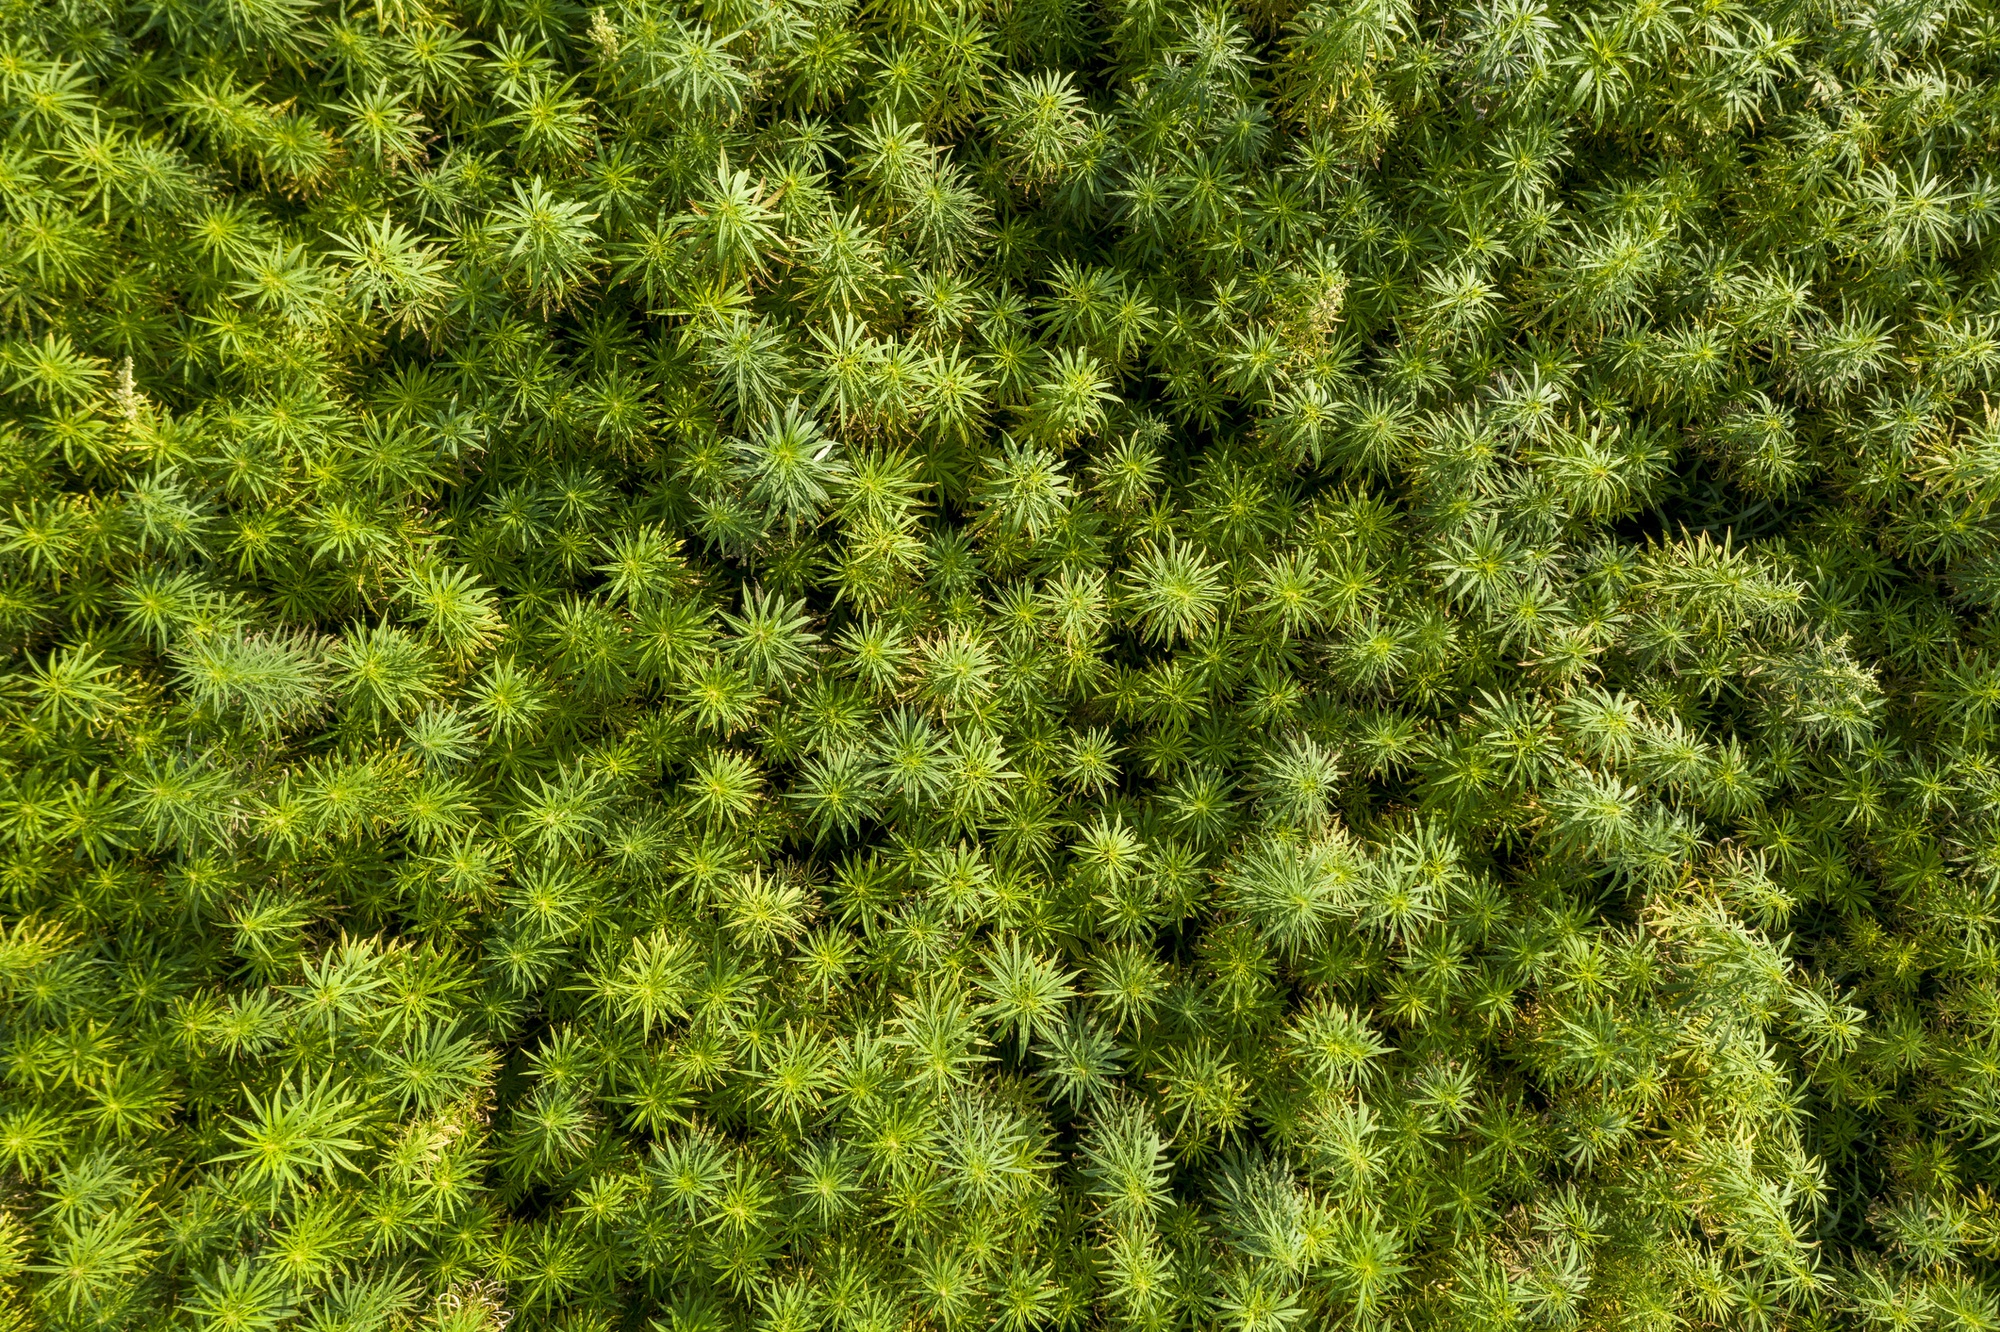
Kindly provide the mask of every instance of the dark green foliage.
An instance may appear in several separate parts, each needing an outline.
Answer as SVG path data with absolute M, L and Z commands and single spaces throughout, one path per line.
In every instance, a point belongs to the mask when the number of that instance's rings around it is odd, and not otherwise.
M 0 1330 L 752 1332 L 1701 1328 L 2000 1329 L 2000 408 L 2000 11 L 1987 0 L 1404 4 L 1404 0 L 735 0 L 581 8 L 554 0 L 0 0 Z

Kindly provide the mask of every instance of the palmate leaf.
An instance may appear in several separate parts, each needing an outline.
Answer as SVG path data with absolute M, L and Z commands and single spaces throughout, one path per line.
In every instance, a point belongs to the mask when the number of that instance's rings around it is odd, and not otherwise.
M 251 1186 L 266 1187 L 275 1195 L 294 1191 L 318 1177 L 360 1169 L 350 1154 L 363 1148 L 363 1140 L 351 1136 L 367 1122 L 359 1102 L 325 1073 L 316 1083 L 302 1076 L 279 1084 L 267 1096 L 246 1095 L 250 1116 L 231 1118 L 236 1130 L 225 1135 L 237 1148 L 216 1157 L 216 1162 L 236 1163 Z
M 128 1296 L 124 1288 L 152 1255 L 140 1210 L 135 1208 L 106 1215 L 80 1227 L 68 1220 L 60 1222 L 46 1263 L 26 1269 L 46 1278 L 41 1297 L 71 1319 L 81 1314 L 113 1315 Z
M 274 1266 L 255 1266 L 244 1262 L 217 1266 L 213 1277 L 202 1281 L 189 1307 L 200 1326 L 213 1332 L 259 1332 L 279 1325 L 295 1311 L 288 1302 L 285 1278 Z

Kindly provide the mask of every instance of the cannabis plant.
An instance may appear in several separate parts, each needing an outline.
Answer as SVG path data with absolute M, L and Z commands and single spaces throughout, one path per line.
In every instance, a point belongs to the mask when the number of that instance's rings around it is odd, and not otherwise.
M 2000 405 L 2000 7 L 1973 0 L 605 0 L 0 0 L 0 1332 L 1179 1332 L 2000 1328 Z

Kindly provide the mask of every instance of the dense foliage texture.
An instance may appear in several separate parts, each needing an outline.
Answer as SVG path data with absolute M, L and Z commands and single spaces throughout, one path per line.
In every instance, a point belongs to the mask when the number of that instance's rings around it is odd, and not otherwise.
M 2000 428 L 1987 397 L 2000 370 L 2000 11 L 1988 0 L 1475 0 L 1465 9 L 1377 0 L 476 0 L 5 0 L 0 34 L 0 1329 L 874 1332 L 1365 1329 L 2000 1328 Z

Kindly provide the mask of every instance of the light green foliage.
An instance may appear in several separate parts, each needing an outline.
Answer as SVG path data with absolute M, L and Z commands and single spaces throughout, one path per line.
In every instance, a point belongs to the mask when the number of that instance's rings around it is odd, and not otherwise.
M 1988 0 L 1467 0 L 616 0 L 0 0 L 0 1332 L 1084 1332 L 2000 1329 L 2000 404 L 2000 11 Z

